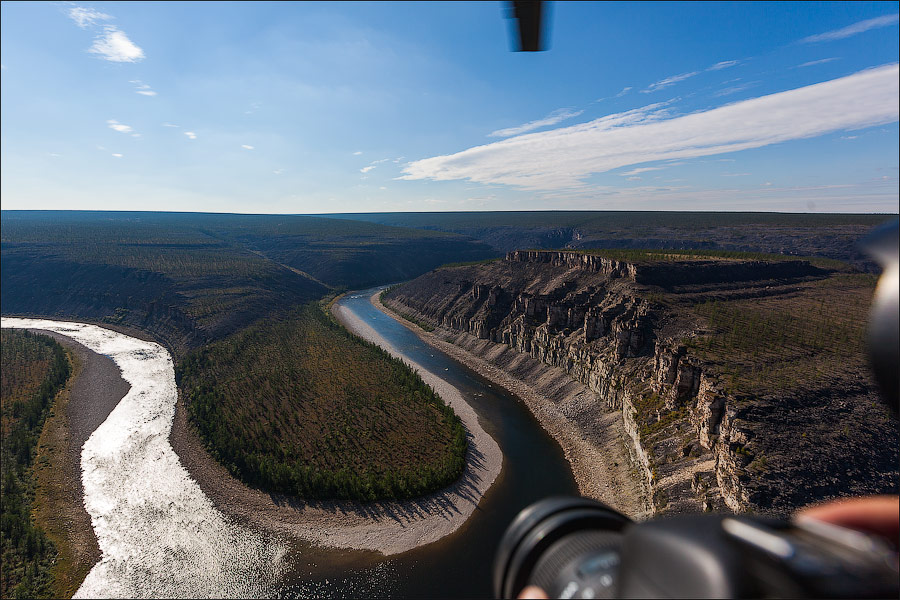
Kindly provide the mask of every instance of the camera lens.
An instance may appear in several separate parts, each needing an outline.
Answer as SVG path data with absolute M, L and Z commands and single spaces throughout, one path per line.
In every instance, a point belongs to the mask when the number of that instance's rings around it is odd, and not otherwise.
M 627 517 L 603 504 L 586 498 L 555 497 L 539 501 L 522 511 L 508 528 L 500 544 L 494 566 L 494 593 L 497 598 L 515 598 L 524 587 L 531 584 L 540 586 L 552 597 L 612 597 L 615 593 L 615 584 L 619 562 L 619 545 L 622 530 L 631 522 Z

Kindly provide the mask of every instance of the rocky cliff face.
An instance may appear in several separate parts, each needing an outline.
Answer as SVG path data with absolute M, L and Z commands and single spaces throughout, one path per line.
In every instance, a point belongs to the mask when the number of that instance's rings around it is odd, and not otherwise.
M 388 306 L 430 324 L 456 344 L 475 346 L 464 338 L 483 340 L 480 353 L 491 356 L 490 347 L 505 347 L 561 370 L 591 391 L 593 411 L 619 414 L 624 433 L 622 437 L 657 511 L 734 510 L 784 511 L 817 498 L 816 492 L 785 494 L 781 487 L 795 489 L 804 477 L 821 479 L 822 468 L 805 469 L 789 456 L 790 452 L 766 442 L 766 427 L 778 427 L 761 403 L 735 394 L 713 367 L 692 354 L 683 342 L 703 331 L 704 324 L 687 312 L 678 310 L 665 291 L 677 285 L 728 284 L 733 292 L 756 288 L 772 292 L 805 279 L 828 276 L 801 260 L 781 263 L 691 260 L 680 263 L 642 264 L 571 252 L 543 251 L 514 251 L 503 260 L 483 265 L 439 269 L 388 292 L 383 299 Z M 896 471 L 866 464 L 831 495 L 896 487 Z M 573 428 L 588 439 L 600 438 L 605 432 L 573 423 Z M 796 412 L 814 418 L 805 399 L 797 398 Z M 804 424 L 797 423 L 770 437 L 787 447 L 783 434 Z M 872 390 L 856 389 L 856 395 L 871 401 Z M 884 475 L 877 485 L 872 484 L 872 468 Z M 782 415 L 791 411 L 789 402 L 774 411 Z M 511 372 L 511 365 L 498 365 Z

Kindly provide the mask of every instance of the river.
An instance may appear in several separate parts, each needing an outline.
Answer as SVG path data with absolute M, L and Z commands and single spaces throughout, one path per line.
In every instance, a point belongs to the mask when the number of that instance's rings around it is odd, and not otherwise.
M 311 582 L 290 584 L 285 587 L 286 595 L 314 593 L 338 598 L 348 592 L 355 596 L 434 597 L 491 597 L 491 568 L 496 548 L 505 529 L 519 511 L 534 501 L 550 495 L 578 495 L 577 486 L 559 445 L 544 431 L 525 405 L 514 396 L 424 342 L 406 327 L 374 306 L 369 299 L 378 288 L 347 294 L 340 303 L 362 318 L 388 342 L 415 363 L 437 375 L 458 389 L 477 412 L 482 426 L 499 444 L 504 455 L 503 470 L 472 516 L 459 530 L 437 542 L 379 562 L 377 566 L 358 570 L 344 562 L 339 570 L 326 569 Z M 371 557 L 361 556 L 359 561 L 372 561 Z
M 25 327 L 57 331 L 114 360 L 132 388 L 85 444 L 81 453 L 85 500 L 103 555 L 78 592 L 79 597 L 199 596 L 360 597 L 489 597 L 492 558 L 503 531 L 519 510 L 536 500 L 554 494 L 577 494 L 577 488 L 561 450 L 518 399 L 420 340 L 414 333 L 375 307 L 369 299 L 374 289 L 347 295 L 339 302 L 375 329 L 390 344 L 409 359 L 457 388 L 474 408 L 484 429 L 497 441 L 504 455 L 503 470 L 468 521 L 459 530 L 435 543 L 387 558 L 368 552 L 324 550 L 297 543 L 289 551 L 283 542 L 233 524 L 215 508 L 184 469 L 168 442 L 176 398 L 172 359 L 162 347 L 91 325 L 41 320 L 3 318 L 3 327 Z

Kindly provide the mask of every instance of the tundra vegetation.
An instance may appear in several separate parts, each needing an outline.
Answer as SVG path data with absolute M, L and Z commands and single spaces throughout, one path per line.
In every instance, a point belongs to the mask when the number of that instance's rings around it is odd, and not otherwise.
M 700 334 L 685 341 L 692 352 L 724 376 L 730 390 L 745 395 L 799 391 L 835 385 L 849 373 L 866 371 L 865 328 L 877 277 L 860 273 L 839 275 L 797 286 L 791 293 L 762 298 L 708 299 L 693 305 L 692 312 L 704 318 L 707 328 Z
M 564 248 L 571 249 L 678 249 L 742 251 L 805 256 L 813 255 L 847 261 L 871 273 L 876 267 L 857 245 L 857 240 L 886 219 L 886 215 L 858 214 L 640 211 L 522 211 L 500 212 L 479 212 L 427 213 L 387 213 L 327 215 L 336 218 L 361 220 L 382 224 L 462 234 L 481 241 L 501 252 L 527 248 L 552 249 Z
M 42 316 L 85 320 L 142 336 L 150 335 L 171 349 L 191 421 L 213 455 L 249 485 L 309 498 L 351 498 L 361 500 L 406 498 L 431 492 L 453 482 L 464 469 L 466 435 L 456 416 L 410 369 L 333 323 L 316 302 L 341 290 L 412 277 L 453 259 L 480 259 L 497 255 L 490 247 L 458 235 L 312 217 L 146 213 L 2 212 L 2 302 L 4 314 Z
M 848 260 L 864 271 L 872 269 L 855 246 L 856 240 L 884 217 L 877 215 L 791 215 L 768 213 L 687 213 L 579 212 L 340 215 L 333 217 L 161 213 L 2 211 L 0 294 L 4 314 L 78 319 L 153 338 L 168 346 L 175 359 L 181 393 L 196 429 L 212 453 L 246 483 L 270 490 L 317 498 L 406 498 L 443 486 L 461 472 L 466 440 L 458 422 L 434 394 L 404 367 L 332 323 L 316 302 L 340 291 L 410 279 L 446 263 L 469 264 L 461 269 L 492 269 L 503 252 L 514 249 L 564 247 L 630 261 L 741 260 L 783 261 L 782 254 L 815 256 L 811 263 L 836 275 L 805 280 L 798 287 L 776 282 L 776 292 L 745 296 L 724 284 L 695 290 L 647 289 L 647 301 L 674 309 L 703 331 L 686 339 L 691 352 L 722 372 L 735 389 L 750 390 L 764 383 L 776 390 L 810 384 L 857 363 L 847 357 L 858 347 L 872 278 L 837 267 L 831 259 Z M 654 423 L 685 419 L 655 415 L 651 435 L 665 435 L 666 428 Z M 820 363 L 822 349 L 835 349 L 834 359 Z M 428 325 L 410 310 L 405 317 Z
M 416 497 L 452 483 L 463 471 L 467 437 L 459 419 L 413 371 L 378 347 L 351 334 L 327 317 L 318 303 L 309 303 L 279 322 L 259 322 L 236 334 L 188 355 L 178 367 L 179 387 L 188 399 L 190 414 L 212 453 L 238 477 L 250 485 L 305 498 L 332 498 L 366 500 Z
M 57 556 L 56 548 L 32 517 L 35 490 L 34 463 L 41 429 L 57 395 L 69 378 L 70 364 L 64 349 L 51 338 L 26 331 L 5 329 L 0 332 L 0 356 L 2 360 L 2 373 L 0 387 L 0 418 L 2 422 L 2 436 L 0 440 L 0 485 L 2 489 L 2 516 L 0 520 L 0 533 L 2 537 L 2 576 L 0 580 L 0 598 L 54 597 L 52 568 Z

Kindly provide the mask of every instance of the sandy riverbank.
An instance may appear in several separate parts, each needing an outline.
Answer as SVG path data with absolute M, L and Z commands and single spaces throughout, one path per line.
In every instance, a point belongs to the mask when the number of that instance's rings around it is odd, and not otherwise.
M 625 434 L 619 412 L 611 411 L 600 414 L 589 439 L 570 416 L 582 413 L 594 404 L 593 393 L 560 370 L 537 361 L 512 349 L 464 334 L 437 329 L 429 333 L 380 302 L 380 294 L 371 298 L 375 305 L 394 317 L 426 343 L 441 351 L 522 400 L 544 428 L 560 445 L 571 467 L 581 494 L 604 502 L 635 519 L 645 518 L 652 513 L 648 498 L 632 465 L 632 461 L 623 442 Z M 514 377 L 498 365 L 513 365 L 530 374 L 525 380 Z M 541 383 L 542 389 L 555 389 L 553 397 L 540 393 L 533 381 Z
M 375 551 L 387 555 L 397 554 L 439 540 L 459 528 L 473 513 L 482 497 L 500 473 L 503 458 L 499 446 L 482 428 L 475 413 L 456 388 L 407 359 L 397 349 L 390 346 L 370 326 L 336 303 L 332 311 L 342 324 L 356 334 L 385 348 L 393 355 L 405 360 L 459 415 L 469 433 L 469 447 L 464 474 L 455 484 L 437 493 L 410 501 L 369 503 L 304 501 L 249 488 L 233 477 L 209 455 L 190 424 L 182 400 L 178 401 L 170 442 L 186 468 L 217 508 L 240 523 L 282 536 L 302 540 L 326 547 Z

